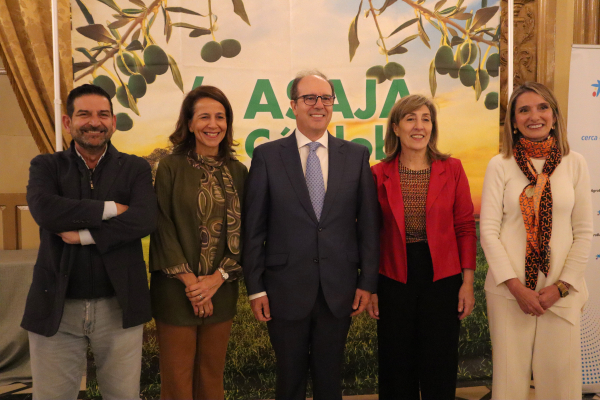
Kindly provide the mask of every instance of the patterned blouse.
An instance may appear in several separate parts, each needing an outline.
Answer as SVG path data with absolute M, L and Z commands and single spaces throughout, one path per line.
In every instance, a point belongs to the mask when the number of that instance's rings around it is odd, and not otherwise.
M 428 188 L 431 168 L 420 170 L 412 170 L 405 167 L 399 162 L 399 170 L 404 207 L 406 239 L 406 243 L 411 243 L 427 241 L 426 222 L 426 205 Z

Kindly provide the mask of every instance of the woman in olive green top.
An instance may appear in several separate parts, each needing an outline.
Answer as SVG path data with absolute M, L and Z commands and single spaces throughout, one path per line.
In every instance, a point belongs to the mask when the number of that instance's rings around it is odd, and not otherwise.
M 151 235 L 150 252 L 151 290 L 153 315 L 156 321 L 160 354 L 161 399 L 205 399 L 215 400 L 224 398 L 223 379 L 226 350 L 238 297 L 238 279 L 241 275 L 240 256 L 240 210 L 247 168 L 235 159 L 233 148 L 233 114 L 231 106 L 225 95 L 217 87 L 201 86 L 189 92 L 183 102 L 175 131 L 169 138 L 173 146 L 173 153 L 160 161 L 157 171 L 155 185 L 159 206 L 158 229 Z

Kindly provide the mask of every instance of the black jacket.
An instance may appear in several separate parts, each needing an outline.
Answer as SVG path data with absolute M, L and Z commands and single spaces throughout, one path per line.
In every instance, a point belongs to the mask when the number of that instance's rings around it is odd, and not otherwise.
M 40 248 L 21 326 L 26 330 L 46 336 L 52 336 L 57 332 L 62 316 L 67 288 L 81 245 L 67 245 L 56 233 L 84 229 L 89 229 L 101 258 L 123 313 L 123 329 L 138 325 L 151 320 L 150 302 L 145 263 L 143 257 L 141 239 L 155 230 L 157 217 L 157 201 L 153 190 L 150 165 L 139 157 L 118 152 L 109 142 L 107 156 L 101 171 L 101 177 L 95 186 L 95 199 L 83 198 L 82 192 L 89 183 L 89 177 L 72 144 L 68 151 L 36 156 L 31 162 L 29 183 L 27 189 L 27 200 L 32 216 L 40 227 Z M 116 217 L 103 222 L 102 217 L 105 201 L 113 201 L 130 206 L 128 210 Z

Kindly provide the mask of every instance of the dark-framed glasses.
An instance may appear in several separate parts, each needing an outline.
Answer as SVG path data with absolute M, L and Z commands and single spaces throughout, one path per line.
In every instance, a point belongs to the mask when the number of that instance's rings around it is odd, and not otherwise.
M 316 104 L 319 98 L 321 99 L 323 105 L 328 106 L 333 105 L 335 98 L 335 96 L 329 95 L 318 96 L 309 94 L 309 95 L 298 96 L 298 99 L 303 99 L 304 103 L 309 106 L 312 106 Z

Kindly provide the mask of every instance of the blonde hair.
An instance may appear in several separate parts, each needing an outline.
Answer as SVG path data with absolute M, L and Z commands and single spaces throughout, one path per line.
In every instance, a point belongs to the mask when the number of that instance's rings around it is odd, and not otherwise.
M 556 119 L 556 126 L 550 130 L 550 135 L 555 137 L 557 146 L 563 156 L 568 154 L 570 150 L 568 142 L 566 126 L 556 98 L 550 89 L 541 83 L 533 82 L 527 82 L 514 90 L 507 105 L 507 110 L 505 119 L 504 130 L 502 134 L 502 153 L 504 158 L 510 158 L 513 153 L 514 143 L 523 136 L 519 131 L 515 134 L 513 130 L 517 129 L 514 125 L 516 101 L 520 95 L 526 92 L 533 92 L 541 96 L 550 106 Z
M 386 157 L 381 161 L 387 162 L 395 159 L 397 155 L 401 152 L 401 144 L 400 140 L 394 131 L 394 124 L 398 125 L 401 120 L 408 114 L 412 113 L 425 105 L 429 108 L 432 124 L 432 129 L 427 147 L 427 156 L 430 163 L 436 160 L 446 160 L 451 155 L 442 153 L 437 148 L 438 131 L 437 114 L 437 110 L 433 102 L 424 96 L 417 94 L 404 97 L 395 103 L 391 110 L 388 118 L 387 127 L 384 143 L 384 150 Z

